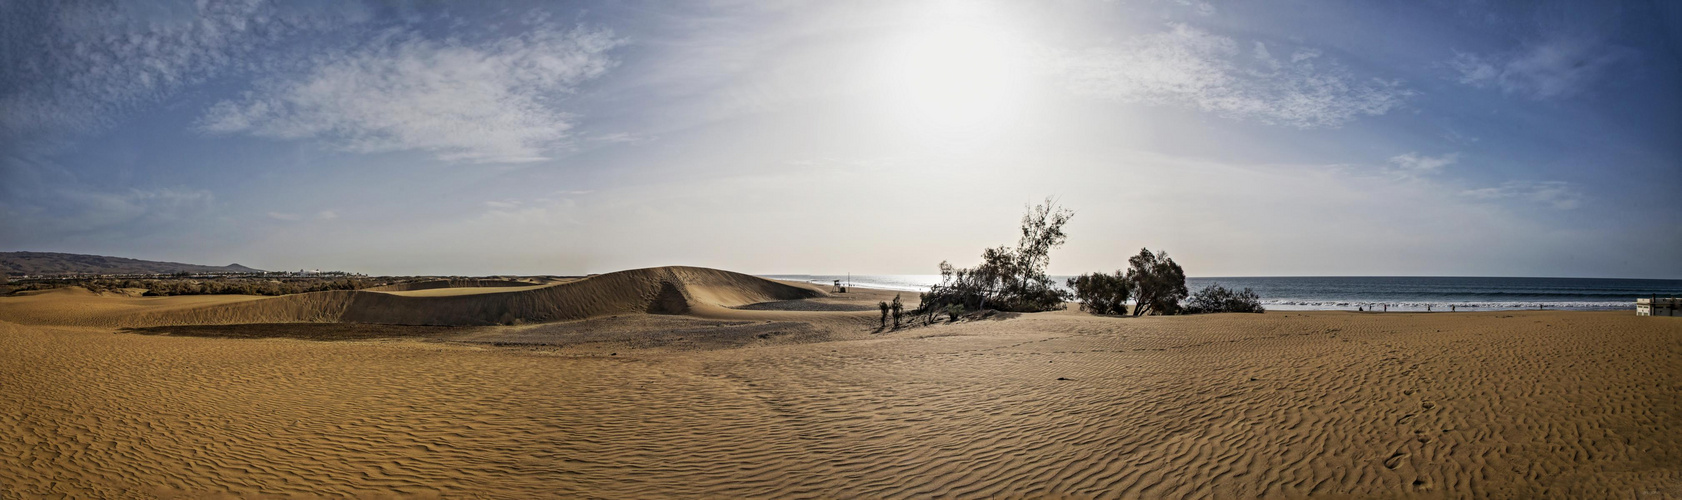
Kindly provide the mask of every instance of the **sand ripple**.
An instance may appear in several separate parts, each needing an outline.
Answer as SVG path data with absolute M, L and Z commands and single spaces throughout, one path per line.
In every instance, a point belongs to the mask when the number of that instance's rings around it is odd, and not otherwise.
M 1117 320 L 1064 313 L 914 329 L 856 340 L 701 350 L 572 351 L 466 347 L 415 342 L 323 342 L 139 336 L 86 327 L 0 327 L 0 496 L 328 495 L 344 496 L 920 498 L 935 497 L 1297 497 L 1309 495 L 1503 497 L 1676 497 L 1682 490 L 1682 321 L 1605 312 L 1441 314 L 1281 313 Z

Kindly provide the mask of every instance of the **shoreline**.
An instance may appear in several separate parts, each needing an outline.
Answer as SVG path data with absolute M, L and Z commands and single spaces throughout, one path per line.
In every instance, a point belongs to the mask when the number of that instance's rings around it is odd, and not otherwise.
M 1451 312 L 1451 306 L 1460 312 L 1538 310 L 1538 305 L 1544 310 L 1585 311 L 1635 311 L 1635 296 L 1627 300 L 1587 301 L 1540 301 L 1518 302 L 1483 301 L 1367 301 L 1324 299 L 1270 298 L 1263 296 L 1261 302 L 1268 310 L 1293 311 L 1356 311 L 1358 307 L 1364 308 L 1390 306 L 1392 312 Z M 927 291 L 927 287 L 886 285 L 878 283 L 855 284 L 853 288 L 915 294 Z M 789 275 L 759 275 L 768 279 L 819 287 L 828 291 L 831 285 L 828 281 L 791 279 L 784 277 Z M 1219 282 L 1216 278 L 1196 278 L 1203 281 Z

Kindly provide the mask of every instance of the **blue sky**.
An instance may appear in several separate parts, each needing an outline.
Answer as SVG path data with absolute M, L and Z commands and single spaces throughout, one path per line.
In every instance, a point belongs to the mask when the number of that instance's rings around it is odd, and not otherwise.
M 1668 2 L 1415 2 L 1142 0 L 1101 2 L 658 2 L 441 4 L 433 2 L 0 2 L 0 250 L 60 251 L 277 269 L 324 268 L 383 274 L 572 274 L 671 264 L 699 265 L 756 273 L 931 273 L 941 259 L 967 266 L 985 246 L 1011 243 L 1022 207 L 1050 195 L 1077 211 L 1068 245 L 1053 255 L 1052 273 L 1114 269 L 1141 246 L 1167 250 L 1195 276 L 1442 275 L 1682 278 L 1682 5 Z

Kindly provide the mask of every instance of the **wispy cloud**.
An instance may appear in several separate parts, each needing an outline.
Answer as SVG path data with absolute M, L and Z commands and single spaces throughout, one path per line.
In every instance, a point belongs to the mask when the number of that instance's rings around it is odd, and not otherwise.
M 165 99 L 186 86 L 260 64 L 254 54 L 278 40 L 355 21 L 354 9 L 277 8 L 268 2 L 234 1 L 190 3 L 92 2 L 23 2 L 0 5 L 0 58 L 0 130 L 0 141 L 38 146 L 43 142 L 57 142 L 57 134 L 84 132 L 109 125 L 136 108 Z
M 1462 195 L 1480 199 L 1521 199 L 1552 206 L 1557 209 L 1566 210 L 1577 208 L 1583 200 L 1583 196 L 1572 184 L 1561 181 L 1509 181 L 1497 186 L 1462 191 Z
M 216 103 L 200 120 L 200 128 L 211 133 L 242 133 L 277 139 L 313 139 L 352 152 L 428 151 L 447 161 L 511 163 L 545 159 L 544 153 L 567 139 L 575 117 L 557 108 L 559 103 L 581 83 L 605 73 L 615 63 L 606 53 L 622 42 L 609 30 L 584 27 L 563 29 L 538 24 L 516 35 L 475 44 L 451 39 L 438 42 L 409 31 L 391 31 L 357 48 L 316 58 L 303 74 L 268 79 L 241 98 Z
M 1439 172 L 1445 167 L 1458 161 L 1459 153 L 1449 153 L 1433 157 L 1419 154 L 1415 152 L 1411 152 L 1389 158 L 1389 160 L 1401 173 L 1412 176 L 1435 174 Z
M 1050 64 L 1069 89 L 1077 93 L 1124 102 L 1164 105 L 1185 105 L 1232 116 L 1303 128 L 1334 127 L 1364 115 L 1381 115 L 1399 107 L 1413 92 L 1397 81 L 1358 76 L 1334 60 L 1313 49 L 1296 49 L 1285 59 L 1276 58 L 1265 44 L 1257 43 L 1247 52 L 1233 39 L 1183 25 L 1172 25 L 1168 31 L 1134 38 L 1115 45 L 1055 53 Z
M 1568 97 L 1582 92 L 1592 86 L 1621 61 L 1632 57 L 1632 50 L 1584 36 L 1561 36 L 1526 45 L 1516 51 L 1500 54 L 1482 54 L 1458 52 L 1447 63 L 1458 75 L 1458 82 L 1480 88 L 1500 88 L 1503 92 L 1518 94 L 1537 99 Z
M 272 211 L 265 214 L 270 218 L 283 221 L 298 221 L 302 219 L 301 215 L 294 213 L 272 212 Z
M 1199 15 L 1206 16 L 1213 15 L 1216 11 L 1216 6 L 1205 0 L 1171 0 L 1176 4 L 1190 9 L 1195 13 Z

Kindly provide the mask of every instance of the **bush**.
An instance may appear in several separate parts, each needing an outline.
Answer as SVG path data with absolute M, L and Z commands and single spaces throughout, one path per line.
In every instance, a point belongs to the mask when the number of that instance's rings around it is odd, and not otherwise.
M 879 307 L 881 315 L 880 318 L 880 328 L 885 329 L 887 328 L 887 322 L 890 312 L 890 305 L 884 301 L 879 301 Z
M 1066 283 L 1074 291 L 1073 297 L 1081 302 L 1080 310 L 1097 314 L 1127 314 L 1126 303 L 1132 293 L 1132 284 L 1123 272 L 1119 271 L 1113 274 L 1099 272 L 1068 279 Z
M 948 322 L 951 323 L 957 322 L 959 318 L 964 312 L 963 306 L 954 304 L 955 305 L 949 305 L 944 308 L 944 312 L 948 317 Z
M 1165 251 L 1152 254 L 1147 248 L 1141 250 L 1140 254 L 1130 258 L 1126 279 L 1132 283 L 1136 304 L 1132 315 L 1155 314 L 1166 315 L 1179 313 L 1179 302 L 1188 296 L 1183 269 L 1167 256 Z
M 898 329 L 901 324 L 901 319 L 903 314 L 904 308 L 899 294 L 896 294 L 889 306 L 891 310 L 893 321 L 893 325 L 894 329 Z
M 982 255 L 982 263 L 974 268 L 956 268 L 945 261 L 940 264 L 941 282 L 922 295 L 921 308 L 943 308 L 954 304 L 970 310 L 995 309 L 1010 311 L 1031 312 L 1059 309 L 1068 298 L 1067 293 L 1057 288 L 1045 271 L 1049 261 L 1049 251 L 1064 244 L 1068 236 L 1061 229 L 1073 215 L 1072 211 L 1058 207 L 1049 197 L 1044 204 L 1030 208 L 1021 220 L 1021 237 L 1016 248 L 1000 247 L 985 249 Z
M 94 292 L 111 291 L 126 288 L 144 288 L 143 296 L 207 295 L 214 294 L 281 295 L 332 290 L 358 290 L 388 283 L 384 281 L 344 278 L 333 279 L 319 278 L 305 278 L 278 280 L 267 278 L 224 277 L 220 278 L 187 278 L 168 277 L 164 278 L 124 279 L 92 278 L 78 280 L 71 282 Z
M 1261 313 L 1265 312 L 1257 294 L 1248 288 L 1241 291 L 1234 291 L 1221 286 L 1217 283 L 1202 289 L 1192 296 L 1186 305 L 1185 313 L 1192 314 L 1230 312 L 1241 313 Z

